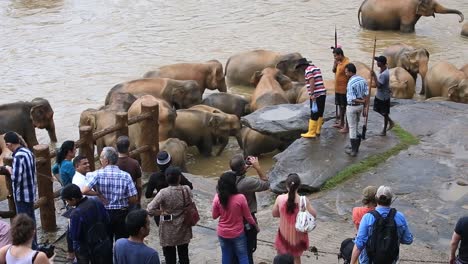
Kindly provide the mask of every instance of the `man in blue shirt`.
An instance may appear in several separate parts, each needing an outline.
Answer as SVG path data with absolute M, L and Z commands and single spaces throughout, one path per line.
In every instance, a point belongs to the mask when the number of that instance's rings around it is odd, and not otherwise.
M 353 251 L 351 259 L 351 264 L 356 264 L 358 259 L 360 264 L 372 264 L 367 256 L 366 245 L 372 233 L 373 225 L 375 221 L 375 217 L 370 213 L 366 213 L 362 219 L 359 228 L 355 241 L 355 245 Z M 385 219 L 390 211 L 390 206 L 392 201 L 393 195 L 390 187 L 381 185 L 378 189 L 376 194 L 377 206 L 375 209 Z M 399 243 L 404 244 L 411 244 L 413 241 L 413 236 L 409 229 L 405 218 L 402 213 L 397 211 L 394 218 L 397 228 Z
M 116 241 L 114 253 L 114 264 L 140 263 L 143 264 L 159 264 L 160 262 L 158 252 L 144 244 L 144 238 L 150 234 L 150 219 L 146 210 L 140 209 L 130 211 L 125 220 L 126 227 L 130 237 L 128 238 L 121 238 Z

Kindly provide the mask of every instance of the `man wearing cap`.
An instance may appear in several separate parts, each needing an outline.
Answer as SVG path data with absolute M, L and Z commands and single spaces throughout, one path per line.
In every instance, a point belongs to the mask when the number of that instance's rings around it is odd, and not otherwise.
M 157 160 L 156 158 L 157 165 L 159 169 L 159 172 L 153 173 L 149 178 L 145 194 L 145 198 L 149 198 L 153 197 L 153 193 L 155 189 L 159 192 L 160 190 L 169 186 L 166 180 L 165 175 L 165 170 L 171 165 L 172 161 L 171 156 L 168 152 L 164 151 L 160 151 L 157 155 Z M 180 185 L 186 185 L 193 189 L 192 183 L 182 174 L 180 181 Z M 160 215 L 154 216 L 155 222 L 159 227 Z
M 333 51 L 334 58 L 334 62 L 333 71 L 335 74 L 335 103 L 339 108 L 339 120 L 336 121 L 340 122 L 333 126 L 340 129 L 339 132 L 344 133 L 348 133 L 349 131 L 348 125 L 346 121 L 346 107 L 347 103 L 346 96 L 346 89 L 349 78 L 345 73 L 345 66 L 349 63 L 349 59 L 344 56 L 344 51 L 340 48 L 335 48 Z
M 362 192 L 363 196 L 362 202 L 363 206 L 358 207 L 354 207 L 352 211 L 352 219 L 357 231 L 359 228 L 359 226 L 363 216 L 367 213 L 375 209 L 376 205 L 375 194 L 376 196 L 377 187 L 375 186 L 368 186 L 364 188 Z
M 130 175 L 126 172 L 119 169 L 117 165 L 118 157 L 117 151 L 111 147 L 104 147 L 100 155 L 101 169 L 88 173 L 90 177 L 90 180 L 88 184 L 82 188 L 82 194 L 89 195 L 91 194 L 93 189 L 99 193 L 104 201 L 105 207 L 109 215 L 110 219 L 109 237 L 112 242 L 120 238 L 128 238 L 128 234 L 125 227 L 125 218 L 128 213 L 130 205 L 136 205 L 138 201 L 137 194 L 137 190 Z
M 304 134 L 301 134 L 302 137 L 307 138 L 314 138 L 321 133 L 321 129 L 323 122 L 323 115 L 325 106 L 326 94 L 326 89 L 323 80 L 322 74 L 320 69 L 305 58 L 301 58 L 298 62 L 296 69 L 304 70 L 305 74 L 306 86 L 310 99 L 311 105 L 311 116 L 309 121 L 308 132 Z M 312 107 L 315 103 L 316 107 Z
M 349 78 L 347 86 L 347 91 L 346 95 L 347 101 L 347 107 L 346 111 L 347 119 L 349 126 L 349 134 L 351 145 L 351 149 L 346 148 L 345 152 L 351 156 L 356 156 L 360 146 L 361 138 L 358 131 L 359 125 L 359 121 L 361 113 L 365 116 L 366 112 L 362 110 L 365 108 L 367 103 L 368 89 L 368 85 L 366 80 L 360 76 L 356 75 L 357 69 L 353 63 L 350 63 L 345 66 L 345 73 Z
M 366 213 L 362 219 L 359 228 L 356 238 L 351 260 L 351 264 L 356 264 L 359 257 L 359 264 L 370 264 L 370 261 L 367 255 L 366 249 L 366 245 L 372 233 L 373 225 L 376 219 L 371 213 Z M 377 190 L 376 195 L 377 206 L 375 211 L 385 218 L 389 214 L 391 210 L 390 206 L 392 202 L 393 194 L 390 187 L 381 185 Z M 397 211 L 394 217 L 395 223 L 397 227 L 397 232 L 400 245 L 401 244 L 405 244 L 410 245 L 413 241 L 413 236 L 409 229 L 407 222 L 404 216 L 401 212 Z M 393 263 L 395 263 L 399 256 L 397 256 Z
M 385 56 L 380 56 L 373 58 L 377 61 L 377 65 L 380 69 L 380 74 L 378 78 L 374 72 L 371 73 L 377 86 L 377 92 L 374 99 L 374 111 L 375 111 L 384 117 L 384 124 L 383 131 L 378 135 L 382 136 L 386 136 L 387 126 L 389 124 L 388 130 L 393 129 L 394 123 L 389 115 L 390 111 L 390 100 L 391 96 L 389 71 L 387 67 L 387 60 Z
M 4 140 L 7 148 L 14 153 L 12 154 L 13 160 L 12 167 L 5 166 L 1 169 L 6 169 L 11 175 L 13 194 L 17 214 L 24 213 L 30 217 L 36 222 L 34 211 L 34 207 L 36 179 L 36 163 L 34 154 L 27 148 L 22 146 L 20 143 L 20 139 L 17 133 L 11 131 L 4 134 Z M 37 241 L 36 236 L 34 236 L 32 249 L 37 249 Z

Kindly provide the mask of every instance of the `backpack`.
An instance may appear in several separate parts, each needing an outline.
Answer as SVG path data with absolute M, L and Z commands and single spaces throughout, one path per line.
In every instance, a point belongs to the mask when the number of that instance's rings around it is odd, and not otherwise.
M 352 252 L 355 244 L 353 240 L 353 238 L 348 238 L 344 240 L 343 240 L 340 247 L 340 252 L 338 255 L 338 259 L 342 258 L 344 260 L 344 264 L 348 264 L 351 262 Z
M 375 210 L 370 212 L 374 216 L 375 220 L 373 226 L 372 233 L 367 242 L 366 247 L 366 251 L 369 258 L 369 263 L 390 264 L 394 262 L 397 258 L 399 254 L 399 241 L 395 219 L 396 209 L 392 208 L 385 219 Z
M 109 236 L 107 227 L 102 221 L 98 221 L 91 226 L 86 233 L 86 241 L 88 248 L 88 253 L 92 264 L 101 264 L 112 263 L 113 258 L 112 253 L 112 242 Z M 98 210 L 96 202 L 95 205 L 96 210 Z

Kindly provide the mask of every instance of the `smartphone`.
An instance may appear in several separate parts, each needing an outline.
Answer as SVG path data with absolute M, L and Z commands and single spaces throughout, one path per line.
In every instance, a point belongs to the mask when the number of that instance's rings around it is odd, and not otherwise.
M 166 215 L 162 215 L 161 217 L 162 221 L 172 221 L 172 214 L 168 214 Z

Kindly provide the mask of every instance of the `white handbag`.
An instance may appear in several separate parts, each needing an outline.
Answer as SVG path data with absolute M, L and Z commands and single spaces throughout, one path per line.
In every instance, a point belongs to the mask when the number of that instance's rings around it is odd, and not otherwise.
M 314 216 L 309 213 L 306 207 L 306 202 L 307 204 L 306 197 L 304 196 L 300 196 L 299 211 L 296 217 L 295 229 L 299 232 L 309 232 L 315 229 L 316 225 Z

